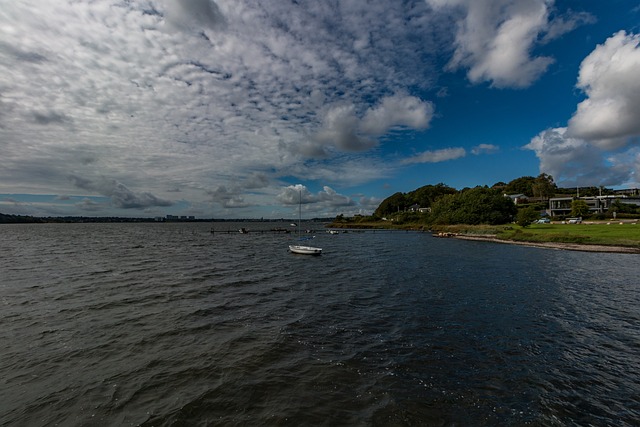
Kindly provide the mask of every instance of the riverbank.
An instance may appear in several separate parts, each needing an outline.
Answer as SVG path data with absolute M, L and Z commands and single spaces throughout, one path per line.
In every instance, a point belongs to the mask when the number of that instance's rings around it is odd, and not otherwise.
M 498 243 L 509 244 L 560 250 L 567 250 L 589 252 L 616 253 L 639 254 L 640 249 L 632 247 L 603 245 L 595 244 L 586 244 L 554 242 L 540 242 L 520 241 L 500 239 L 493 235 L 475 235 L 455 234 L 449 237 L 465 240 L 482 241 Z
M 433 226 L 430 230 L 436 237 L 440 236 L 462 239 L 521 245 L 544 248 L 591 252 L 632 253 L 640 253 L 640 226 L 636 220 L 614 222 L 606 221 L 591 221 L 580 224 L 570 224 L 558 222 L 543 224 L 533 224 L 527 227 L 521 227 L 515 224 L 506 224 L 494 226 L 484 225 L 457 225 Z M 357 223 L 357 228 L 366 229 L 403 229 L 425 231 L 425 225 L 413 223 L 395 224 L 381 222 L 369 223 Z M 344 224 L 331 224 L 327 227 L 339 227 Z M 351 228 L 356 228 L 354 224 L 349 224 Z

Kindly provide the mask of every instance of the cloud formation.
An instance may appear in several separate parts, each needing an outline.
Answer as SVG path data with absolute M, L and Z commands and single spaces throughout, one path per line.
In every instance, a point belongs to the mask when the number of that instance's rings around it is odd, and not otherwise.
M 328 186 L 324 186 L 322 190 L 314 194 L 305 185 L 294 185 L 282 188 L 277 197 L 278 202 L 285 206 L 294 206 L 302 208 L 303 210 L 311 212 L 314 216 L 318 216 L 325 212 L 351 212 L 357 204 L 351 197 L 337 193 L 335 190 Z M 372 201 L 361 200 L 360 206 L 363 206 L 366 210 L 375 209 L 381 201 L 377 200 Z M 313 210 L 307 206 L 313 205 Z
M 91 191 L 111 198 L 111 203 L 114 207 L 126 209 L 143 209 L 151 207 L 167 207 L 173 204 L 171 201 L 159 198 L 148 192 L 135 193 L 128 188 L 123 184 L 114 179 L 102 179 L 98 182 L 72 175 L 69 178 L 74 184 L 78 188 Z
M 545 72 L 554 59 L 548 56 L 536 55 L 532 52 L 542 40 L 547 41 L 573 29 L 584 22 L 591 22 L 593 18 L 587 14 L 575 14 L 565 17 L 551 18 L 553 0 L 425 0 L 437 10 L 454 8 L 458 11 L 457 28 L 454 54 L 448 66 L 453 70 L 461 68 L 468 69 L 467 75 L 471 83 L 490 82 L 492 86 L 499 88 L 511 87 L 520 88 L 528 87 Z
M 459 147 L 457 148 L 450 148 L 428 151 L 423 152 L 411 157 L 405 159 L 400 163 L 407 165 L 407 164 L 428 163 L 437 163 L 461 158 L 466 156 L 466 149 Z
M 314 173 L 346 184 L 376 176 L 376 171 L 364 171 L 365 160 L 356 171 L 344 168 L 353 153 L 366 154 L 380 145 L 388 133 L 427 129 L 435 110 L 431 101 L 409 94 L 409 89 L 431 87 L 439 46 L 426 42 L 434 36 L 426 4 L 387 2 L 378 4 L 310 2 L 306 4 L 161 0 L 134 2 L 62 0 L 54 4 L 28 0 L 20 2 L 4 2 L 0 11 L 0 86 L 3 92 L 0 128 L 5 143 L 0 174 L 0 191 L 49 192 L 80 195 L 78 190 L 95 190 L 112 198 L 112 206 L 127 208 L 164 205 L 176 191 L 195 204 L 213 202 L 226 209 L 271 203 L 280 186 L 287 184 L 279 178 L 305 179 L 312 174 L 302 166 L 314 159 L 336 160 L 322 164 L 325 173 Z M 81 177 L 101 187 L 71 185 L 68 176 Z M 113 180 L 108 186 L 101 179 L 106 176 Z M 133 194 L 128 188 L 145 188 Z
M 473 155 L 490 154 L 495 153 L 499 151 L 499 147 L 495 145 L 491 144 L 480 144 L 474 147 L 473 147 L 471 151 Z
M 460 147 L 452 147 L 448 148 L 425 151 L 401 160 L 399 163 L 403 165 L 429 163 L 438 163 L 463 158 L 467 156 L 467 149 Z M 480 144 L 471 148 L 470 152 L 474 155 L 489 154 L 493 154 L 499 151 L 499 147 L 491 144 Z
M 569 185 L 605 185 L 614 186 L 624 184 L 637 185 L 638 169 L 637 163 L 639 146 L 640 124 L 637 113 L 640 108 L 640 36 L 620 31 L 595 48 L 581 63 L 578 79 L 577 88 L 582 89 L 588 98 L 578 104 L 576 111 L 566 127 L 545 130 L 535 137 L 524 148 L 535 152 L 540 161 L 540 171 L 554 176 L 557 181 Z
M 540 171 L 553 176 L 555 181 L 566 187 L 581 186 L 612 186 L 631 181 L 633 168 L 629 168 L 629 158 L 636 159 L 637 153 L 630 156 L 628 152 L 623 156 L 603 156 L 601 150 L 582 139 L 569 137 L 566 127 L 545 130 L 532 139 L 524 148 L 535 152 L 540 161 Z
M 430 139 L 431 130 L 442 117 L 437 106 L 460 94 L 443 86 L 442 77 L 463 69 L 472 83 L 489 82 L 492 87 L 527 87 L 549 68 L 553 57 L 537 49 L 591 19 L 588 14 L 557 14 L 551 0 L 425 0 L 366 2 L 171 0 L 118 1 L 114 0 L 0 1 L 0 194 L 67 195 L 65 209 L 77 202 L 76 208 L 102 215 L 171 213 L 247 217 L 280 211 L 282 189 L 297 183 L 313 190 L 311 199 L 324 214 L 369 209 L 378 199 L 362 193 L 364 185 L 395 177 L 408 165 L 455 160 L 468 154 L 497 153 L 497 147 L 482 144 L 474 147 Z M 601 101 L 594 89 L 607 79 L 585 76 L 585 90 L 592 102 Z M 571 122 L 570 133 L 584 128 Z
M 410 96 L 393 95 L 383 98 L 379 104 L 366 110 L 362 118 L 357 116 L 355 105 L 342 105 L 330 106 L 325 114 L 323 126 L 314 137 L 320 144 L 333 146 L 341 151 L 349 151 L 354 152 L 365 151 L 376 146 L 379 142 L 377 138 L 395 128 L 406 128 L 420 130 L 427 128 L 433 116 L 434 110 L 433 104 L 428 101 L 423 101 L 416 97 Z
M 578 104 L 576 112 L 569 122 L 569 134 L 578 138 L 582 138 L 603 149 L 614 149 L 626 145 L 632 137 L 640 135 L 640 121 L 637 116 L 640 108 L 640 35 L 620 31 L 609 38 L 584 59 L 580 67 L 577 86 L 586 93 L 587 99 Z

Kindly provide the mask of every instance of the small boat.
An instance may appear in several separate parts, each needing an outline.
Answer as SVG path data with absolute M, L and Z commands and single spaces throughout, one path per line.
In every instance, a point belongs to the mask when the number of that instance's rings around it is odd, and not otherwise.
M 320 248 L 304 245 L 289 245 L 289 251 L 296 254 L 311 255 L 321 255 L 322 251 L 322 248 Z M 301 192 L 300 190 L 299 211 L 299 219 L 297 227 L 298 229 L 298 236 L 299 240 L 307 240 L 311 238 L 301 238 L 300 235 L 301 213 Z M 312 238 L 316 236 L 310 237 Z
M 243 227 L 239 229 L 239 232 L 242 234 L 246 234 L 250 231 L 249 230 Z
M 336 235 L 339 234 L 339 231 L 335 230 L 327 230 L 327 233 L 332 235 Z
M 308 246 L 298 245 L 289 245 L 289 248 L 290 252 L 298 254 L 311 255 L 319 255 L 322 253 L 322 249 L 320 248 Z

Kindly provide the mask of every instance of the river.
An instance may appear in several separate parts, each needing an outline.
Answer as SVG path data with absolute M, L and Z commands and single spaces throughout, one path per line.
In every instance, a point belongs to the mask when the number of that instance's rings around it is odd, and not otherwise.
M 326 234 L 318 224 L 313 245 L 324 248 L 319 257 L 289 254 L 287 247 L 294 234 L 268 232 L 280 223 L 181 223 L 131 224 L 34 224 L 0 225 L 0 422 L 4 426 L 165 426 L 169 425 L 484 426 L 632 426 L 640 421 L 640 294 L 637 255 L 575 252 L 436 238 L 427 233 L 386 231 Z M 247 235 L 234 232 L 241 226 L 251 229 Z

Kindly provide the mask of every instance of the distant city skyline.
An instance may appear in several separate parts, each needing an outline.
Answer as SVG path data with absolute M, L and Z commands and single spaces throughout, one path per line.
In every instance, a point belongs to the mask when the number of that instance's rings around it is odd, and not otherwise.
M 640 2 L 628 0 L 429 0 L 366 2 L 295 1 L 289 2 L 148 0 L 139 2 L 61 0 L 54 2 L 0 0 L 0 213 L 21 215 L 152 217 L 170 215 L 210 218 L 295 218 L 301 197 L 304 217 L 369 214 L 389 195 L 440 182 L 458 189 L 547 173 L 562 187 L 638 188 L 640 161 Z

